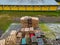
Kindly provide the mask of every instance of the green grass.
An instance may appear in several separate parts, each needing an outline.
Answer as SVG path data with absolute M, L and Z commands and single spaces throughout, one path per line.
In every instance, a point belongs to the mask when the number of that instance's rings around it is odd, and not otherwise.
M 46 37 L 50 39 L 55 39 L 55 34 L 43 23 L 39 24 L 39 25 L 41 29 L 43 33 L 44 32 Z
M 8 20 L 8 18 L 7 17 L 3 17 L 1 18 L 0 19 L 0 30 L 3 30 L 5 33 L 5 31 L 13 21 L 12 20 Z
M 48 16 L 60 16 L 60 11 L 51 11 L 53 12 L 49 11 L 50 12 L 46 11 L 43 12 L 43 11 L 38 12 L 40 11 L 35 12 L 37 11 L 0 11 L 0 14 L 7 14 L 11 16 L 20 16 L 18 17 L 25 16 L 37 16 L 41 15 Z

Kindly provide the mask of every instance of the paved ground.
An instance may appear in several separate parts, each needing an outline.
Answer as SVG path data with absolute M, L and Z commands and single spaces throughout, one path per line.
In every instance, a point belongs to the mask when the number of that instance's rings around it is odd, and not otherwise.
M 6 38 L 8 35 L 9 37 L 9 35 L 12 30 L 17 30 L 18 32 L 21 28 L 21 24 L 19 23 L 20 24 L 16 23 L 12 23 L 5 33 L 1 36 L 1 39 Z

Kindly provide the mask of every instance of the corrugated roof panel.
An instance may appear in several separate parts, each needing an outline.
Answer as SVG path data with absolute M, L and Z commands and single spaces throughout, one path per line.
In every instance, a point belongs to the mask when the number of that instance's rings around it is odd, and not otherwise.
M 0 0 L 0 5 L 58 5 L 58 3 L 54 0 Z

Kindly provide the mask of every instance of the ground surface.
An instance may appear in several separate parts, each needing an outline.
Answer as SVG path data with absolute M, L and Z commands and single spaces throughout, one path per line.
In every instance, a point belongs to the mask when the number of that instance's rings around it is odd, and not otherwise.
M 37 17 L 41 15 L 44 16 L 56 16 L 56 17 L 60 16 L 60 11 L 52 12 L 32 12 L 34 11 L 31 12 L 27 11 L 29 12 L 17 11 L 0 11 L 0 30 L 3 30 L 5 33 L 5 31 L 9 26 L 11 23 L 20 22 L 19 18 L 23 16 L 37 16 Z

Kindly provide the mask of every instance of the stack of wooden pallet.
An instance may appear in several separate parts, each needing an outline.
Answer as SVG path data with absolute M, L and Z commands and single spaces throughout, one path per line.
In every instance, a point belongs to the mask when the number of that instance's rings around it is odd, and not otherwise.
M 22 27 L 26 28 L 30 27 L 34 27 L 34 28 L 38 27 L 39 19 L 35 17 L 31 17 L 25 16 L 27 17 L 23 17 L 19 20 L 21 20 Z

